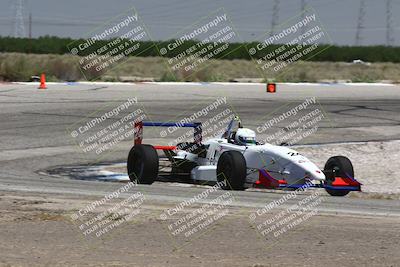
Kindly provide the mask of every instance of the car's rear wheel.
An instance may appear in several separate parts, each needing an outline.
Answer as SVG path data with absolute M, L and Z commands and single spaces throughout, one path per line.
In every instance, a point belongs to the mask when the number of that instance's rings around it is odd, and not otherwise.
M 335 178 L 336 177 L 353 178 L 354 176 L 354 171 L 353 166 L 351 162 L 347 157 L 341 156 L 336 156 L 329 158 L 325 165 L 324 170 L 329 173 L 333 173 L 333 179 L 329 179 L 328 178 L 327 183 L 331 185 Z M 347 190 L 340 190 L 326 189 L 327 193 L 332 196 L 344 196 L 346 195 L 351 191 Z
M 159 158 L 156 150 L 153 146 L 140 144 L 133 146 L 129 153 L 127 163 L 127 169 L 129 177 L 132 182 L 136 182 L 142 184 L 152 184 L 158 176 L 159 164 Z
M 246 161 L 244 157 L 241 152 L 235 151 L 225 151 L 220 157 L 217 164 L 217 179 L 219 183 L 225 181 L 224 189 L 239 190 L 244 190 L 244 186 L 247 174 L 246 165 Z

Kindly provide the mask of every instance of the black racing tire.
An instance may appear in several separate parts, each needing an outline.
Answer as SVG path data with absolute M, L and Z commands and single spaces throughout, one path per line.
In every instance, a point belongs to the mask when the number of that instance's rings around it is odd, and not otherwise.
M 333 171 L 334 177 L 346 177 L 353 178 L 354 176 L 354 171 L 353 166 L 351 162 L 347 157 L 343 156 L 335 156 L 330 158 L 329 158 L 325 165 L 324 170 L 331 172 Z M 327 193 L 332 196 L 344 196 L 346 195 L 351 191 L 347 190 L 336 190 L 326 189 Z M 334 181 L 328 179 L 328 184 L 330 184 Z
M 244 186 L 247 174 L 246 161 L 242 153 L 235 151 L 227 151 L 222 153 L 222 154 L 219 158 L 217 165 L 217 178 L 218 182 L 226 181 L 226 185 L 222 188 L 229 190 L 244 190 Z
M 159 158 L 156 150 L 153 146 L 141 144 L 133 146 L 129 153 L 127 163 L 127 169 L 129 177 L 132 182 L 136 182 L 140 184 L 151 184 L 155 181 L 158 176 L 159 164 Z

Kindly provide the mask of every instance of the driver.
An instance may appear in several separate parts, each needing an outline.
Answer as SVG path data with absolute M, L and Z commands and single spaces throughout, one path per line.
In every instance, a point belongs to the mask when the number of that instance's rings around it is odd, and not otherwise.
M 239 128 L 236 133 L 235 136 L 235 143 L 238 145 L 242 145 L 247 146 L 252 145 L 256 145 L 256 135 L 254 131 L 250 129 L 246 128 Z

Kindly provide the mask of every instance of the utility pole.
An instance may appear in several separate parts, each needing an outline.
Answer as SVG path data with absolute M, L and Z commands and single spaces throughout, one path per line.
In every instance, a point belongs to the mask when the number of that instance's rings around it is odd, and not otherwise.
M 29 39 L 32 39 L 32 15 L 33 14 L 29 13 Z
M 306 14 L 306 0 L 301 0 L 301 14 L 302 20 L 304 20 L 306 15 L 305 12 Z M 303 26 L 302 28 L 301 26 L 301 33 L 303 36 L 304 32 L 305 34 L 306 26 Z
M 21 38 L 26 37 L 25 34 L 25 30 L 23 14 L 23 0 L 16 0 L 15 7 L 14 27 L 14 37 Z
M 356 37 L 355 44 L 357 46 L 361 45 L 362 37 L 361 35 L 364 28 L 365 7 L 365 0 L 360 0 L 360 4 L 359 11 L 357 27 Z
M 394 44 L 394 39 L 392 21 L 392 0 L 386 0 L 386 19 L 387 17 L 386 24 L 386 45 L 389 46 L 393 46 Z
M 274 31 L 279 22 L 279 0 L 274 0 L 273 7 L 273 11 L 271 23 L 271 28 L 270 35 L 271 37 L 274 33 Z

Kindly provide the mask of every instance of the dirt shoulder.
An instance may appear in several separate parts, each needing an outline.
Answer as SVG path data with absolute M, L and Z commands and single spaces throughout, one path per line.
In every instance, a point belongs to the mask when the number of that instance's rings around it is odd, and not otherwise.
M 178 266 L 367 266 L 396 266 L 400 260 L 399 250 L 400 226 L 398 217 L 383 217 L 327 215 L 318 214 L 294 228 L 277 239 L 261 237 L 249 222 L 250 208 L 231 208 L 229 214 L 219 221 L 204 234 L 199 237 L 185 240 L 177 246 L 177 240 L 171 236 L 164 222 L 159 217 L 162 210 L 169 207 L 167 203 L 148 202 L 142 209 L 141 215 L 119 226 L 111 232 L 97 238 L 88 238 L 83 235 L 76 223 L 71 220 L 71 214 L 95 199 L 76 196 L 19 193 L 9 193 L 1 192 L 0 197 L 0 225 L 1 233 L 0 266 Z

